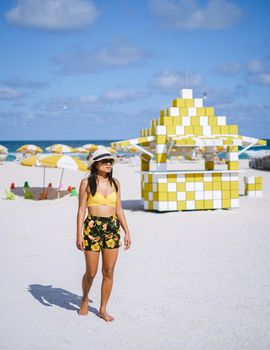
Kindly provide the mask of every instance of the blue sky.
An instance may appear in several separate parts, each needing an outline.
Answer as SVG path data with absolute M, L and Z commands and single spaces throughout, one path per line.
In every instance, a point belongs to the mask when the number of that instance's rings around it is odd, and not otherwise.
M 203 93 L 207 93 L 206 105 L 215 107 L 216 115 L 227 115 L 227 124 L 239 124 L 239 134 L 270 139 L 270 2 L 266 0 L 253 1 L 201 0 L 118 0 L 112 1 L 98 0 L 8 0 L 0 2 L 0 140 L 53 139 L 121 139 L 137 137 L 140 129 L 148 127 L 151 119 L 159 116 L 159 111 L 171 105 L 171 100 L 179 96 L 180 89 L 185 87 L 185 70 L 188 76 L 188 87 L 193 88 L 195 97 L 202 97 Z

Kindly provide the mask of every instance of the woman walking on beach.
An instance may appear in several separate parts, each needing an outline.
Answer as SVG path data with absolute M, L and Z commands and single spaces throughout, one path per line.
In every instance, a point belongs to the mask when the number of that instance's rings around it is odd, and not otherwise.
M 79 195 L 79 203 L 77 217 L 77 234 L 76 245 L 79 250 L 84 251 L 86 267 L 86 271 L 82 279 L 82 288 L 83 294 L 79 314 L 84 315 L 88 314 L 88 295 L 98 268 L 100 250 L 102 253 L 102 271 L 103 277 L 101 289 L 101 301 L 98 316 L 102 318 L 106 321 L 111 321 L 115 319 L 107 313 L 106 308 L 112 290 L 114 269 L 118 255 L 118 249 L 121 245 L 120 236 L 120 224 L 125 233 L 124 238 L 124 249 L 128 249 L 131 243 L 129 231 L 121 203 L 120 190 L 120 182 L 112 177 L 112 171 L 114 159 L 110 153 L 104 148 L 94 152 L 89 161 L 89 167 L 90 173 L 89 177 L 81 181 Z M 88 206 L 88 215 L 85 220 L 85 214 Z

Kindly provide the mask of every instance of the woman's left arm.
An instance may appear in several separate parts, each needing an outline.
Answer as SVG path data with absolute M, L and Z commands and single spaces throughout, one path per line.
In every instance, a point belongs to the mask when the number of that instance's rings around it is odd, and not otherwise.
M 119 221 L 119 222 L 125 233 L 124 240 L 124 250 L 129 249 L 131 242 L 130 233 L 127 224 L 124 212 L 122 207 L 121 200 L 120 182 L 118 180 L 117 183 L 118 189 L 117 193 L 116 212 L 117 217 Z

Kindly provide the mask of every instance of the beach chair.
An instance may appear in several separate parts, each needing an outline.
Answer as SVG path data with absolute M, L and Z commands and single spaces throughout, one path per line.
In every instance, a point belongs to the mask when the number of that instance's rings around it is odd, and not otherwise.
M 15 194 L 10 191 L 11 190 L 5 189 L 6 197 L 5 199 L 10 200 L 15 200 L 16 198 Z
M 78 197 L 78 194 L 75 187 L 73 187 L 70 194 L 71 197 Z
M 27 199 L 34 199 L 33 193 L 28 189 L 27 188 L 23 188 L 24 198 Z

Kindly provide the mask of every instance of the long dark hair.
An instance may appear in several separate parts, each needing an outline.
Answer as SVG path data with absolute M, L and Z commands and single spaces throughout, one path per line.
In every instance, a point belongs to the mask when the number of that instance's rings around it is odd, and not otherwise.
M 88 178 L 88 185 L 90 189 L 92 196 L 94 196 L 97 190 L 97 180 L 98 182 L 97 175 L 97 162 L 94 162 L 92 166 L 91 167 L 91 172 Z M 113 170 L 111 170 L 109 174 L 108 172 L 108 178 L 111 185 L 113 184 L 116 190 L 117 193 L 118 191 L 118 187 L 116 182 L 114 178 L 113 177 Z

